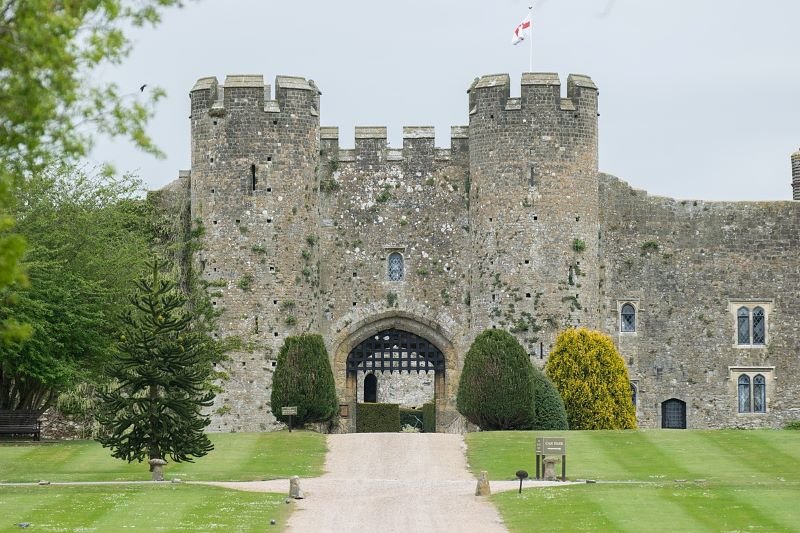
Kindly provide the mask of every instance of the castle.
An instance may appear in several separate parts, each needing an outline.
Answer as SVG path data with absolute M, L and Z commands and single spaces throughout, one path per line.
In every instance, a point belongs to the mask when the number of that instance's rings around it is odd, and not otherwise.
M 205 227 L 202 249 L 194 254 L 193 264 L 211 287 L 213 304 L 223 309 L 218 335 L 240 340 L 224 370 L 230 376 L 214 407 L 212 431 L 260 431 L 276 427 L 269 405 L 271 380 L 280 346 L 287 336 L 304 332 L 322 333 L 329 351 L 340 400 L 339 431 L 353 431 L 358 401 L 381 401 L 413 405 L 435 400 L 437 431 L 462 431 L 465 423 L 455 410 L 455 396 L 464 356 L 475 336 L 486 328 L 504 328 L 515 334 L 538 366 L 544 365 L 558 332 L 573 325 L 599 329 L 612 336 L 628 367 L 639 427 L 775 427 L 800 418 L 800 259 L 800 202 L 726 202 L 682 201 L 650 195 L 598 170 L 598 90 L 589 76 L 569 75 L 565 97 L 557 74 L 523 73 L 520 97 L 511 97 L 509 75 L 489 75 L 476 79 L 469 89 L 469 125 L 452 127 L 450 149 L 435 148 L 433 127 L 404 127 L 402 148 L 389 148 L 385 127 L 356 127 L 354 149 L 341 148 L 338 128 L 320 126 L 320 91 L 311 79 L 277 76 L 273 92 L 261 76 L 229 75 L 221 86 L 215 78 L 201 78 L 191 91 L 192 165 L 160 193 L 165 208 Z M 800 200 L 800 152 L 792 156 L 794 200 Z

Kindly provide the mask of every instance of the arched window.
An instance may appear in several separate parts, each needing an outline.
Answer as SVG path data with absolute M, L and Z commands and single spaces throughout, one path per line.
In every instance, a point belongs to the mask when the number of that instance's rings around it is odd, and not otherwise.
M 621 332 L 636 332 L 636 313 L 635 308 L 631 303 L 627 303 L 622 306 L 621 311 L 621 319 L 620 324 Z
M 752 316 L 752 344 L 757 344 L 761 345 L 765 344 L 766 337 L 765 332 L 766 328 L 764 308 L 759 307 L 755 307 Z
M 737 314 L 737 340 L 738 344 L 750 344 L 750 312 L 748 308 L 743 306 L 738 309 Z
M 743 374 L 738 377 L 738 410 L 740 413 L 751 412 L 751 385 L 750 376 Z
M 764 376 L 760 374 L 753 377 L 753 412 L 763 413 L 766 412 L 766 393 L 765 386 L 766 382 Z
M 404 275 L 404 260 L 402 254 L 395 252 L 389 255 L 388 260 L 388 276 L 390 281 L 399 281 L 403 279 Z

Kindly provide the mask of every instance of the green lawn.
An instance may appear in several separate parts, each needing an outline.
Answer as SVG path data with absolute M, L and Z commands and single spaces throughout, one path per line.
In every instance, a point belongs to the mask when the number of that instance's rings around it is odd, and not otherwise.
M 158 532 L 175 531 L 212 531 L 259 532 L 282 529 L 294 504 L 284 504 L 284 496 L 276 494 L 242 492 L 213 487 L 178 484 L 148 484 L 143 485 L 87 486 L 0 487 L 0 532 L 23 531 L 17 524 L 27 522 L 31 524 L 29 531 L 61 532 L 70 531 L 120 532 L 129 529 Z M 271 518 L 278 522 L 274 527 L 270 525 Z
M 169 463 L 165 468 L 165 479 L 236 481 L 265 480 L 292 476 L 311 477 L 321 475 L 326 451 L 325 436 L 314 432 L 295 431 L 268 433 L 222 433 L 209 435 L 215 446 L 214 450 L 194 463 Z M 129 463 L 111 457 L 109 451 L 93 441 L 72 441 L 74 442 L 14 443 L 0 443 L 0 482 L 35 482 L 43 479 L 51 481 L 87 481 L 150 480 L 147 463 Z
M 599 483 L 524 490 L 521 496 L 514 492 L 492 495 L 511 532 L 542 530 L 555 531 L 800 531 L 800 432 L 767 430 L 751 431 L 731 430 L 697 431 L 641 430 L 635 431 L 518 432 L 487 432 L 467 435 L 469 462 L 473 471 L 488 470 L 491 479 L 513 479 L 516 470 L 523 469 L 535 473 L 534 438 L 546 434 L 564 436 L 567 440 L 567 478 L 597 479 Z

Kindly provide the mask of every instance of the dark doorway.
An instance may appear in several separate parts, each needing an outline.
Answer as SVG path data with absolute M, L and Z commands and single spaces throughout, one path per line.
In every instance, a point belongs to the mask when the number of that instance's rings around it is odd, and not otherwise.
M 671 429 L 686 429 L 686 404 L 684 401 L 673 398 L 662 402 L 662 428 Z
M 364 381 L 364 403 L 377 403 L 377 377 L 373 374 L 366 374 Z

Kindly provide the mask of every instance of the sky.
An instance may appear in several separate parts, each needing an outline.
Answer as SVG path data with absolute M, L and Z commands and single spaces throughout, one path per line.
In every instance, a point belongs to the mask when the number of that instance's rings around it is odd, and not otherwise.
M 791 200 L 790 156 L 800 145 L 800 1 L 789 0 L 537 0 L 533 7 L 533 71 L 560 73 L 564 92 L 568 73 L 589 74 L 599 87 L 599 168 L 651 194 L 686 199 L 721 200 Z M 437 147 L 449 147 L 449 126 L 468 124 L 467 88 L 477 75 L 509 72 L 512 96 L 519 95 L 521 73 L 529 70 L 528 43 L 511 46 L 512 29 L 528 14 L 528 0 L 408 0 L 392 3 L 375 0 L 188 0 L 184 8 L 166 11 L 160 26 L 133 32 L 133 50 L 121 66 L 107 67 L 97 74 L 135 95 L 143 83 L 168 91 L 147 129 L 167 158 L 158 160 L 119 141 L 98 142 L 93 159 L 111 162 L 118 170 L 136 172 L 152 190 L 176 179 L 179 169 L 190 169 L 189 91 L 199 77 L 216 76 L 222 83 L 227 74 L 262 74 L 273 87 L 275 75 L 295 75 L 313 79 L 322 92 L 321 125 L 339 126 L 341 147 L 354 146 L 353 126 L 388 126 L 389 146 L 402 147 L 402 126 L 419 125 L 435 126 Z

